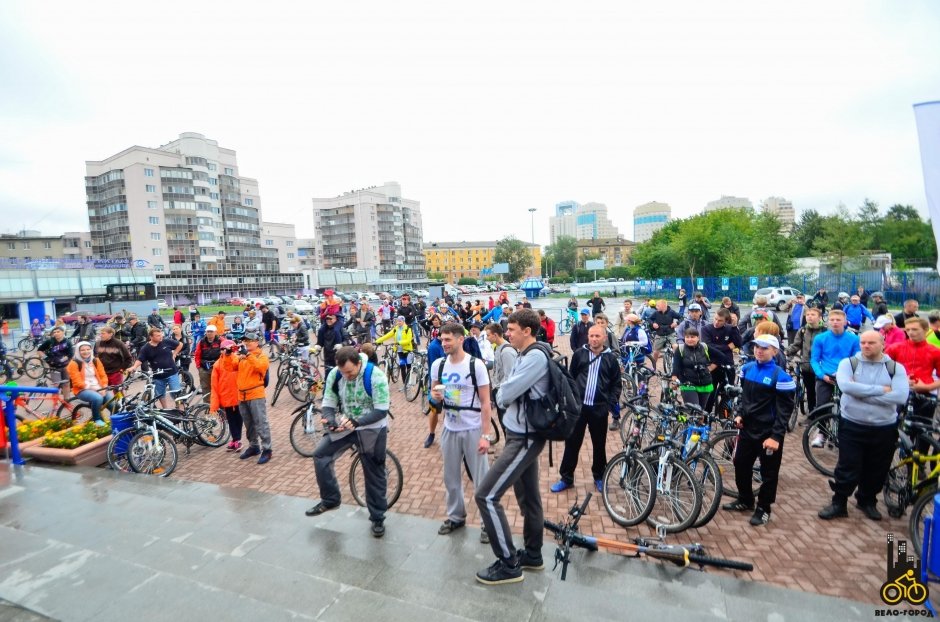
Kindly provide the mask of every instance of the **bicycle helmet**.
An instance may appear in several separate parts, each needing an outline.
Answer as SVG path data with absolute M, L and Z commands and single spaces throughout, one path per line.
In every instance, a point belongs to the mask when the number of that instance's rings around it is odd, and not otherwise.
M 881 291 L 876 291 L 872 293 L 871 292 L 870 297 L 873 298 L 877 297 L 883 299 L 885 294 Z
M 845 292 L 839 292 L 837 297 L 838 297 L 839 300 L 847 299 L 849 298 L 849 294 Z

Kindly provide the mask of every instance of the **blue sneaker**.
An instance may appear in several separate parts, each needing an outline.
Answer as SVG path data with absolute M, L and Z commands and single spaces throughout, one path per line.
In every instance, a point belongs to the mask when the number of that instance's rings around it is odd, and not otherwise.
M 563 480 L 560 480 L 554 484 L 550 488 L 551 493 L 558 493 L 563 491 L 569 488 L 573 487 L 573 483 L 569 484 Z
M 603 491 L 603 481 L 601 480 L 595 480 L 595 485 L 597 492 L 602 493 Z

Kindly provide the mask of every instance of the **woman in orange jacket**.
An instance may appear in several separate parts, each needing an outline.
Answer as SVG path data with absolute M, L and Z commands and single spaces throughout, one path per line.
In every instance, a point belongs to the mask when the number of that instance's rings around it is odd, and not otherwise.
M 69 362 L 66 369 L 69 377 L 73 394 L 81 400 L 88 403 L 91 408 L 93 419 L 97 425 L 106 425 L 101 416 L 101 407 L 104 402 L 112 399 L 113 395 L 105 389 L 108 385 L 107 377 L 103 365 L 99 359 L 93 356 L 93 347 L 88 341 L 82 341 L 77 344 L 73 360 Z
M 269 365 L 269 359 L 262 353 L 259 343 L 261 336 L 257 333 L 252 331 L 245 334 L 242 350 L 223 358 L 218 362 L 226 369 L 237 373 L 236 383 L 238 392 L 239 408 L 245 427 L 246 435 L 249 445 L 240 455 L 240 459 L 247 459 L 258 455 L 258 464 L 264 464 L 270 461 L 272 454 L 271 433 L 266 411 L 265 378 Z
M 210 407 L 210 412 L 216 412 L 220 410 L 225 414 L 231 434 L 231 440 L 227 447 L 227 451 L 237 451 L 241 449 L 242 427 L 243 423 L 238 404 L 237 369 L 232 369 L 223 365 L 214 365 L 212 369 Z M 220 345 L 222 351 L 221 358 L 229 358 L 237 349 L 237 344 L 229 339 L 224 339 Z

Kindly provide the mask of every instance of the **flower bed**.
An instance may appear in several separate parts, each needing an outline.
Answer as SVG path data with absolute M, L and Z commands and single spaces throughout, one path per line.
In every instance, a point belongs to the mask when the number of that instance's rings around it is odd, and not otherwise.
M 107 448 L 111 438 L 111 432 L 110 425 L 102 426 L 96 426 L 92 421 L 82 426 L 77 426 L 56 432 L 47 432 L 42 438 L 41 443 L 29 443 L 23 446 L 22 451 L 24 456 L 44 461 L 70 465 L 97 466 L 107 461 Z
M 18 423 L 16 427 L 17 436 L 19 443 L 24 443 L 42 438 L 49 432 L 58 432 L 66 429 L 69 425 L 70 421 L 56 417 L 46 418 Z
M 81 426 L 76 426 L 56 432 L 47 432 L 43 437 L 42 446 L 47 447 L 61 449 L 75 449 L 79 447 L 111 434 L 111 429 L 110 425 L 98 426 L 93 422 L 89 422 Z

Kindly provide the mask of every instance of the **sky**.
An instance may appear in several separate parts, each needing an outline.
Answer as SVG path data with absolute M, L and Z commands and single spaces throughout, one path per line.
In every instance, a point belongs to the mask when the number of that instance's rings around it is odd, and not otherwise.
M 690 216 L 723 194 L 748 197 L 755 205 L 770 195 L 789 198 L 797 210 L 830 211 L 841 202 L 853 209 L 867 197 L 883 205 L 911 204 L 926 216 L 926 201 L 912 104 L 940 98 L 940 2 L 796 1 L 781 3 L 679 1 L 664 3 L 475 2 L 461 5 L 439 2 L 260 3 L 256 2 L 77 2 L 4 0 L 0 12 L 0 233 L 34 228 L 49 234 L 88 229 L 84 190 L 85 160 L 101 160 L 132 145 L 159 147 L 186 131 L 198 132 L 237 152 L 241 174 L 258 179 L 265 221 L 295 222 L 298 237 L 313 236 L 311 199 L 395 180 L 404 197 L 421 201 L 425 241 L 491 240 L 510 234 L 530 240 L 530 208 L 535 208 L 535 242 L 549 243 L 548 221 L 558 201 L 604 202 L 621 234 L 632 239 L 632 208 L 653 199 L 671 204 L 674 218 Z

